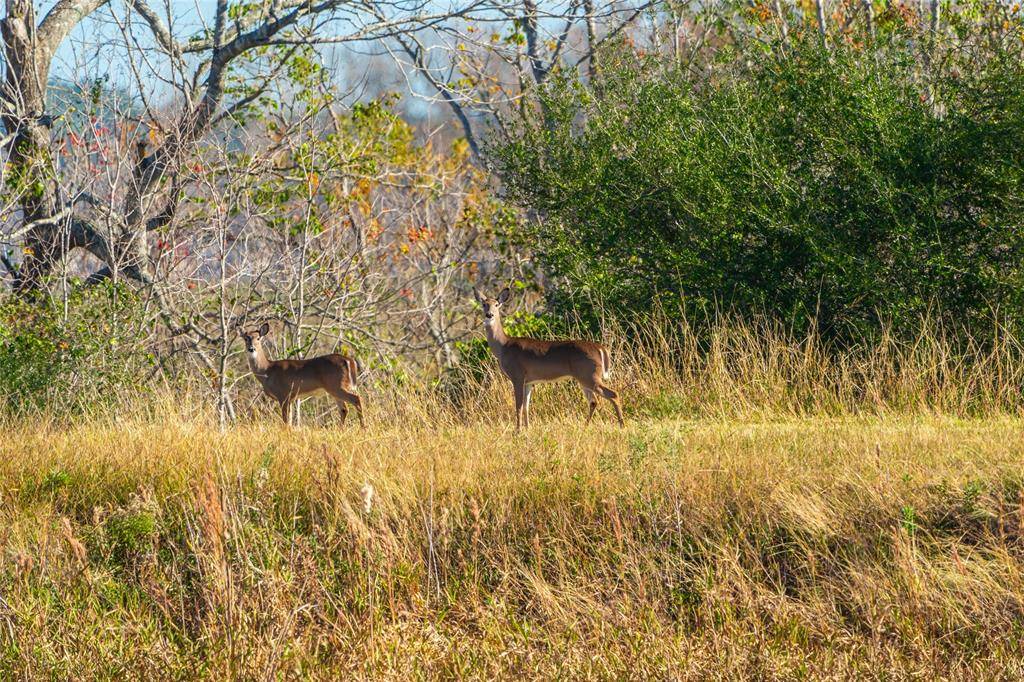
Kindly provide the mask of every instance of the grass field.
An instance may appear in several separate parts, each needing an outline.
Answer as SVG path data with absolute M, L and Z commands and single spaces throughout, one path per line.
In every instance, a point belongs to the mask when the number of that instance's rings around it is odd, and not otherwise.
M 111 408 L 64 416 L 30 413 L 0 419 L 0 679 L 111 679 L 450 679 L 1018 679 L 1024 676 L 1024 352 L 1011 338 L 992 348 L 955 351 L 935 334 L 905 345 L 889 340 L 836 356 L 811 339 L 791 339 L 775 330 L 721 327 L 702 348 L 684 333 L 651 336 L 631 352 L 617 350 L 615 382 L 627 408 L 627 427 L 615 427 L 606 404 L 590 429 L 582 424 L 585 405 L 577 388 L 564 384 L 537 391 L 532 430 L 514 434 L 508 386 L 499 380 L 470 385 L 455 402 L 420 384 L 366 384 L 368 428 L 336 428 L 329 400 L 308 404 L 303 427 L 286 431 L 267 403 L 239 397 L 240 421 L 221 430 L 206 395 L 122 396 Z
M 800 678 L 1020 677 L 1024 630 L 1024 421 L 1009 417 L 966 419 L 923 415 L 757 419 L 633 419 L 625 430 L 603 421 L 588 430 L 572 415 L 551 415 L 521 438 L 504 424 L 377 424 L 364 431 L 309 427 L 289 432 L 270 420 L 221 432 L 199 419 L 94 420 L 79 426 L 13 421 L 4 428 L 0 477 L 2 675 L 6 678 L 208 677 L 429 678 Z

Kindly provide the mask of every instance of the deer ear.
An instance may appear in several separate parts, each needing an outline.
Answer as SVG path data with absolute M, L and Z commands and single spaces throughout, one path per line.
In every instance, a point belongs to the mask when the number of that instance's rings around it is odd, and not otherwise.
M 499 304 L 503 304 L 507 302 L 510 297 L 511 293 L 510 289 L 507 287 L 505 287 L 498 296 L 497 300 Z
M 268 322 L 264 322 L 259 329 L 260 336 L 267 336 L 270 330 Z
M 478 303 L 483 304 L 483 297 L 479 291 L 476 287 L 473 287 L 473 291 L 475 298 L 475 299 Z

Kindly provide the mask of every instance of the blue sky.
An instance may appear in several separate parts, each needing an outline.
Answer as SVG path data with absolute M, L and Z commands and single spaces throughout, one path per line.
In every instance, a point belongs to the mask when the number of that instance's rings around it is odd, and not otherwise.
M 112 3 L 113 8 L 101 8 L 85 19 L 63 43 L 57 53 L 54 65 L 54 76 L 65 77 L 71 66 L 91 57 L 90 52 L 103 51 L 103 38 L 121 40 L 120 33 L 111 21 L 111 10 L 123 18 L 124 8 L 123 3 Z M 170 0 L 171 18 L 177 35 L 184 35 L 199 30 L 203 25 L 203 19 L 212 17 L 215 6 L 215 0 Z M 151 4 L 162 17 L 166 5 L 163 0 Z M 44 14 L 53 4 L 52 0 L 43 3 L 40 15 Z M 146 31 L 138 31 L 139 36 L 146 36 Z M 114 67 L 115 63 L 111 62 L 107 66 Z
M 60 47 L 53 64 L 51 76 L 83 84 L 102 79 L 115 86 L 127 86 L 134 92 L 136 80 L 124 46 L 124 37 L 112 15 L 124 20 L 127 4 L 122 0 L 112 0 L 109 6 L 98 10 L 80 24 Z M 380 44 L 360 43 L 324 48 L 321 52 L 325 63 L 342 89 L 358 88 L 351 99 L 364 99 L 378 96 L 384 92 L 397 92 L 403 95 L 402 109 L 410 116 L 431 123 L 447 119 L 451 113 L 446 105 L 429 100 L 437 95 L 424 80 L 414 77 L 412 87 L 390 57 L 384 56 L 374 61 L 372 54 L 382 52 Z M 217 0 L 170 0 L 170 23 L 174 34 L 182 40 L 211 24 Z M 163 55 L 154 54 L 150 62 L 135 60 L 142 82 L 153 89 L 158 102 L 161 94 L 170 93 L 158 76 L 168 65 Z M 147 28 L 140 26 L 131 33 L 144 49 L 152 45 L 152 38 Z M 427 6 L 438 10 L 451 6 L 464 6 L 467 0 L 427 0 Z M 165 0 L 149 0 L 152 8 L 162 16 L 167 13 Z M 39 9 L 40 17 L 49 9 L 55 0 L 44 0 Z M 551 4 L 564 8 L 568 0 L 561 0 Z M 131 20 L 140 25 L 144 21 L 135 14 Z
M 125 3 L 114 1 L 109 8 L 102 8 L 83 21 L 60 47 L 53 63 L 52 77 L 83 83 L 98 79 L 106 79 L 113 85 L 134 85 L 135 79 L 130 69 L 123 46 L 124 38 L 116 23 L 112 21 L 112 12 L 123 19 L 125 12 Z M 374 49 L 370 43 L 351 47 L 328 47 L 323 52 L 325 63 L 334 70 L 336 79 L 343 85 L 349 81 L 360 82 L 371 59 L 366 55 Z M 215 10 L 215 0 L 171 0 L 171 22 L 175 35 L 183 39 L 210 24 Z M 365 90 L 368 96 L 375 96 L 383 89 L 408 94 L 408 88 L 397 69 L 390 68 L 386 82 L 373 84 Z M 412 116 L 423 117 L 431 110 L 440 115 L 446 115 L 446 107 L 434 107 L 422 99 L 406 96 L 405 108 Z M 151 83 L 156 92 L 160 93 L 162 87 L 151 71 L 143 74 L 143 81 Z M 162 15 L 166 13 L 164 0 L 151 0 L 151 6 Z M 138 40 L 151 40 L 148 30 L 139 30 L 134 33 Z M 40 10 L 40 17 L 52 6 L 54 0 L 48 0 Z M 151 65 L 159 68 L 165 61 L 157 56 Z M 143 21 L 136 16 L 132 21 Z M 386 66 L 393 65 L 388 59 Z M 432 94 L 427 87 L 426 94 Z

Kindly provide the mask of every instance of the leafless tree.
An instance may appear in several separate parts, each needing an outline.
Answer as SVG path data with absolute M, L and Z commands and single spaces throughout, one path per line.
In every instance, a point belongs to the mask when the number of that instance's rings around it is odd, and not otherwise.
M 652 1 L 597 3 L 586 0 L 571 0 L 567 2 L 538 2 L 534 0 L 513 0 L 496 4 L 492 13 L 482 18 L 471 17 L 434 26 L 429 32 L 399 34 L 392 39 L 392 54 L 411 76 L 423 78 L 433 89 L 438 99 L 450 108 L 475 156 L 481 157 L 481 129 L 493 125 L 501 126 L 500 114 L 510 108 L 526 106 L 530 96 L 558 71 L 584 72 L 592 78 L 597 69 L 599 52 L 605 45 L 623 37 L 640 16 L 660 4 Z
M 1 20 L 5 71 L 0 100 L 9 160 L 23 188 L 20 195 L 21 221 L 16 234 L 24 240 L 24 257 L 13 277 L 16 290 L 37 289 L 45 276 L 74 249 L 85 249 L 105 264 L 98 277 L 125 275 L 141 282 L 151 281 L 148 235 L 173 220 L 186 179 L 181 170 L 199 141 L 218 126 L 231 126 L 234 114 L 258 98 L 285 62 L 289 50 L 303 45 L 353 42 L 412 33 L 445 20 L 470 16 L 485 9 L 483 2 L 470 0 L 449 10 L 431 11 L 429 4 L 408 0 L 373 2 L 273 0 L 253 6 L 230 5 L 226 0 L 218 0 L 211 25 L 184 37 L 177 35 L 169 1 L 160 9 L 142 0 L 127 0 L 123 6 L 108 0 L 58 0 L 41 19 L 32 0 L 6 0 L 6 15 Z M 114 206 L 99 220 L 88 210 L 89 196 L 71 197 L 62 191 L 61 171 L 52 154 L 53 127 L 61 113 L 50 110 L 50 68 L 59 46 L 84 19 L 103 10 L 124 29 L 126 49 L 146 47 L 146 57 L 130 62 L 139 78 L 161 77 L 180 99 L 162 121 L 153 115 L 154 103 L 147 102 L 147 124 L 159 129 L 158 143 L 140 149 Z M 246 88 L 230 88 L 232 70 L 247 62 L 263 66 L 248 75 Z

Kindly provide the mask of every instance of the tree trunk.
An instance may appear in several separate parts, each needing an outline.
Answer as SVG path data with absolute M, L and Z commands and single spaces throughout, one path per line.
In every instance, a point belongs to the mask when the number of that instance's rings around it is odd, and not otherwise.
M 941 6 L 938 0 L 930 0 L 930 6 L 929 29 L 932 35 L 932 40 L 935 41 L 935 34 L 938 30 L 940 19 Z
M 599 68 L 598 57 L 596 53 L 597 39 L 597 33 L 593 0 L 584 0 L 583 4 L 585 15 L 585 22 L 587 39 L 588 59 L 588 78 L 592 81 L 596 78 Z
M 824 4 L 824 0 L 815 0 L 816 17 L 820 39 L 823 45 L 827 45 L 827 28 Z
M 8 135 L 14 135 L 9 160 L 17 184 L 24 222 L 29 228 L 25 238 L 23 264 L 17 279 L 33 278 L 59 257 L 58 221 L 53 220 L 57 210 L 57 196 L 48 151 L 50 136 L 49 121 L 44 115 L 46 82 L 50 65 L 41 59 L 35 21 L 35 14 L 31 0 L 7 0 L 5 17 L 1 25 L 6 70 L 2 93 L 3 123 Z
M 32 0 L 5 0 L 6 15 L 0 23 L 3 55 L 6 66 L 0 98 L 1 119 L 7 133 L 13 137 L 9 160 L 17 185 L 25 233 L 22 264 L 15 278 L 15 289 L 21 292 L 39 287 L 42 278 L 67 254 L 69 248 L 94 244 L 95 236 L 87 224 L 72 218 L 71 208 L 62 202 L 50 150 L 52 119 L 45 112 L 48 78 L 54 51 L 70 30 L 87 15 L 104 4 L 107 0 L 59 0 L 38 26 Z
M 876 35 L 875 28 L 875 18 L 874 13 L 873 0 L 862 0 L 862 2 L 865 14 L 866 28 L 867 33 L 870 39 L 874 39 Z

